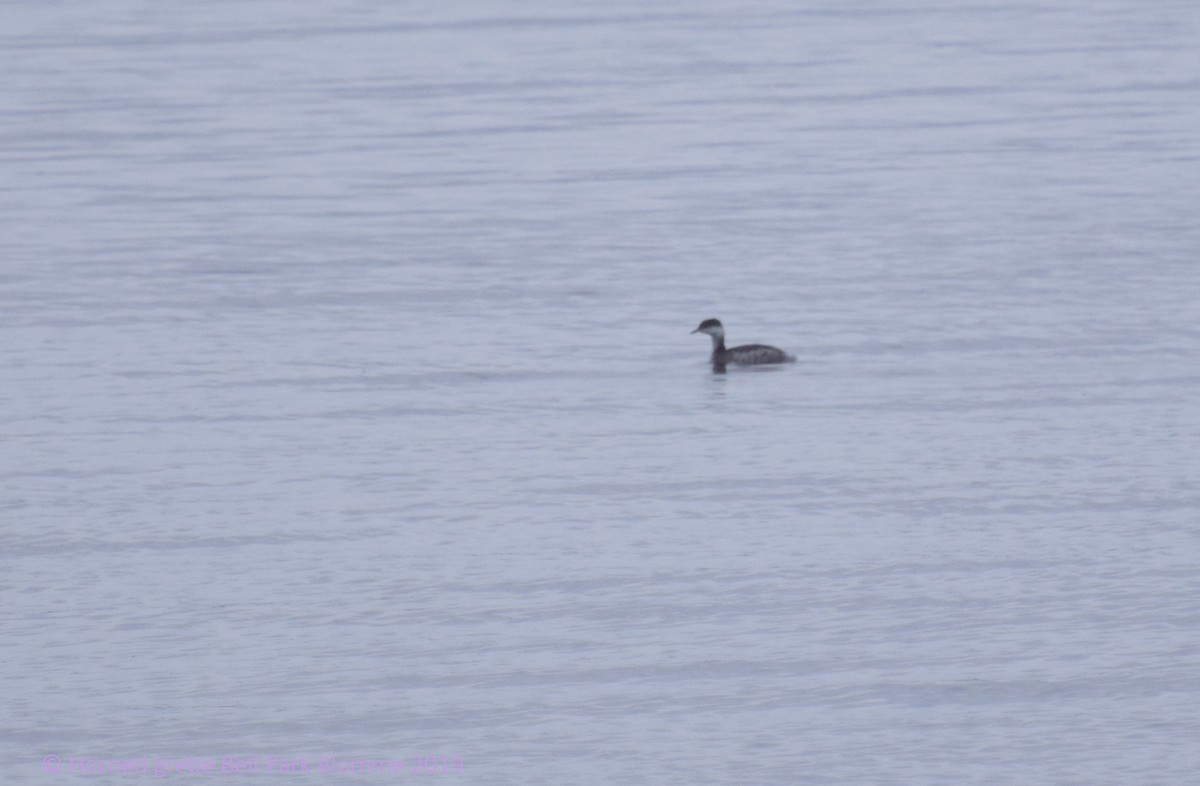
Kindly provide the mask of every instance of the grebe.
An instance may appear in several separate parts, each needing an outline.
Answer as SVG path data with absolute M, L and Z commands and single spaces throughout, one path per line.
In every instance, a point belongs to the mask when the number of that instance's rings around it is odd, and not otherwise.
M 723 324 L 717 319 L 705 319 L 692 333 L 704 333 L 712 336 L 713 350 L 710 360 L 715 371 L 724 372 L 726 364 L 748 365 L 774 364 L 795 361 L 794 357 L 775 347 L 759 344 L 743 345 L 729 349 L 725 348 Z

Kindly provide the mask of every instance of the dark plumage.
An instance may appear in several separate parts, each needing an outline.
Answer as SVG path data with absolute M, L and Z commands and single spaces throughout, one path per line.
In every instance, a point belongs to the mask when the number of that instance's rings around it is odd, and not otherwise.
M 704 333 L 712 336 L 713 350 L 710 360 L 713 364 L 715 370 L 723 370 L 727 364 L 748 365 L 772 364 L 794 361 L 794 357 L 775 347 L 759 344 L 742 345 L 728 350 L 725 345 L 723 324 L 717 319 L 706 319 L 691 333 Z

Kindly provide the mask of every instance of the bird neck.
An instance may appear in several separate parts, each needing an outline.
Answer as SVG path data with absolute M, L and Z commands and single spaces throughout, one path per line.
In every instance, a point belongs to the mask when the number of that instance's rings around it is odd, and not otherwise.
M 713 353 L 712 357 L 714 362 L 722 355 L 725 353 L 726 349 L 723 333 L 711 335 L 713 347 Z

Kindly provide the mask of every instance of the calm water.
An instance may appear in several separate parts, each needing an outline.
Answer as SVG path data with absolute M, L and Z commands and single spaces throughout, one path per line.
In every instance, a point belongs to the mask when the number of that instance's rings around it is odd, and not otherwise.
M 1200 520 L 1200 269 L 1200 76 L 1194 59 L 1200 14 L 1193 0 L 840 4 L 295 2 L 134 3 L 11 2 L 0 9 L 0 527 L 0 780 L 13 784 L 153 782 L 155 759 L 242 757 L 405 761 L 405 771 L 295 775 L 325 782 L 505 784 L 1182 784 L 1200 772 Z M 716 315 L 736 343 L 775 343 L 800 357 L 792 367 L 712 375 L 706 338 L 687 331 Z M 147 773 L 70 773 L 71 757 L 151 761 Z

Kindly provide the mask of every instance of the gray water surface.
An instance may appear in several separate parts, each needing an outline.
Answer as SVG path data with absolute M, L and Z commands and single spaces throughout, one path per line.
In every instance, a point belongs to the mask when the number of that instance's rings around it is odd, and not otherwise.
M 128 783 L 156 775 L 70 772 L 71 756 L 103 760 L 258 757 L 405 760 L 406 771 L 292 775 L 342 783 L 601 784 L 1182 784 L 1200 772 L 1200 456 L 1200 221 L 1200 12 L 1192 1 L 786 3 L 208 2 L 96 2 L 8 3 L 0 11 L 0 725 L 0 778 L 5 784 Z M 687 333 L 703 318 L 721 317 L 733 343 L 774 343 L 799 357 L 786 367 L 710 373 L 707 338 Z M 418 773 L 422 756 L 457 766 Z M 218 777 L 165 772 L 162 779 L 192 782 Z M 226 783 L 285 774 L 232 772 Z

